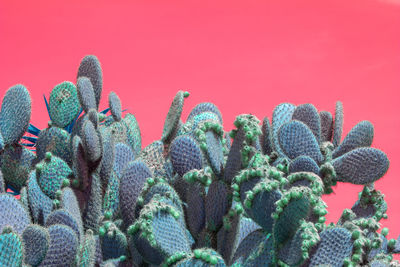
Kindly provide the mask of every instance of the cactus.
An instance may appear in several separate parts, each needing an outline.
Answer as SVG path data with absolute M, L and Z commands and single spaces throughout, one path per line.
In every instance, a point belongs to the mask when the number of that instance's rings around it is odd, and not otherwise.
M 8 188 L 12 188 L 13 190 L 18 192 L 26 183 L 36 157 L 34 153 L 26 148 L 22 146 L 18 145 L 14 145 L 10 146 L 6 146 L 2 152 L 0 162 L 1 170 L 3 174 L 4 181 L 5 181 Z
M 189 96 L 189 92 L 178 91 L 178 92 L 174 98 L 166 118 L 161 139 L 163 142 L 168 144 L 176 133 L 177 132 L 180 119 L 183 107 L 184 102 L 184 98 Z
M 181 266 L 229 266 L 233 267 L 252 266 L 399 266 L 392 256 L 400 253 L 400 239 L 387 239 L 388 228 L 381 229 L 380 220 L 386 219 L 388 206 L 382 193 L 376 189 L 374 183 L 383 177 L 389 168 L 389 160 L 384 152 L 373 147 L 374 127 L 370 121 L 361 121 L 353 127 L 343 140 L 343 104 L 337 101 L 334 117 L 330 112 L 317 110 L 311 103 L 296 105 L 283 103 L 275 107 L 271 118 L 265 117 L 261 122 L 255 115 L 243 114 L 236 117 L 233 129 L 224 130 L 221 112 L 214 104 L 207 102 L 196 105 L 185 120 L 181 117 L 188 92 L 178 91 L 167 113 L 160 139 L 142 148 L 141 132 L 135 115 L 128 113 L 123 116 L 121 99 L 112 91 L 108 96 L 108 107 L 99 113 L 103 77 L 99 61 L 95 56 L 86 56 L 79 66 L 76 83 L 63 82 L 55 86 L 48 101 L 44 98 L 50 119 L 49 126 L 41 131 L 30 123 L 31 103 L 28 91 L 21 85 L 12 86 L 4 95 L 0 115 L 0 266 Z M 321 196 L 333 193 L 336 184 L 342 182 L 364 186 L 354 205 L 344 210 L 338 222 L 327 225 L 325 221 L 328 208 Z M 19 201 L 12 195 L 19 195 Z
M 0 221 L 0 233 L 4 229 L 8 227 L 12 227 L 13 232 L 21 235 L 25 228 L 31 223 L 31 219 L 28 210 L 16 199 L 12 196 L 3 192 L 0 196 L 0 208 L 1 212 Z
M 40 224 L 44 224 L 44 223 L 48 216 L 53 210 L 53 200 L 44 193 L 39 186 L 37 180 L 36 175 L 36 171 L 32 171 L 29 178 L 27 185 L 27 196 L 33 222 Z
M 102 73 L 102 69 L 101 68 L 100 63 L 96 56 L 92 55 L 88 55 L 83 58 L 81 62 L 79 67 L 77 76 L 79 81 L 80 76 L 81 77 L 87 77 L 93 87 L 93 91 L 95 96 L 95 103 L 97 108 L 96 109 L 98 108 L 101 96 L 103 83 Z
M 79 113 L 80 109 L 80 105 L 77 92 L 75 85 L 71 82 L 66 81 L 54 87 L 50 95 L 49 104 L 49 114 L 51 118 L 53 125 L 58 127 L 63 128 L 70 124 L 76 117 Z
M 2 102 L 0 114 L 0 130 L 4 144 L 9 145 L 18 143 L 21 138 L 28 128 L 31 114 L 31 101 L 29 93 L 27 89 L 22 85 L 15 85 L 8 90 L 5 95 Z
M 13 232 L 12 228 L 7 227 L 2 229 L 2 233 L 0 235 L 0 265 L 3 266 L 17 267 L 22 265 L 24 255 L 24 251 L 22 239 L 19 234 Z
M 0 193 L 4 193 L 6 192 L 4 180 L 3 175 L 0 169 Z
M 70 165 L 72 164 L 72 152 L 69 145 L 70 141 L 70 134 L 65 130 L 61 128 L 55 127 L 49 127 L 49 128 L 42 130 L 39 135 L 36 141 L 36 163 L 44 159 L 47 152 L 51 152 L 54 155 L 60 158 Z
M 75 257 L 77 253 L 79 243 L 77 237 L 72 229 L 67 226 L 63 225 L 56 224 L 51 226 L 48 228 L 50 239 L 50 243 L 45 257 L 39 266 L 70 266 L 75 261 Z
M 24 258 L 25 263 L 34 266 L 38 266 L 42 261 L 46 255 L 48 250 L 50 241 L 50 237 L 47 229 L 39 225 L 31 224 L 26 228 L 22 234 L 23 245 L 25 254 L 24 253 Z
M 78 241 L 83 238 L 82 237 L 83 233 L 82 234 L 82 229 L 75 219 L 68 211 L 62 209 L 59 209 L 55 210 L 48 216 L 46 220 L 45 225 L 47 228 L 53 225 L 59 224 L 67 226 L 71 228 L 75 233 L 78 239 Z
M 83 242 L 81 242 L 80 249 L 77 256 L 77 265 L 83 267 L 87 267 L 94 266 L 95 262 L 96 245 L 96 241 L 92 230 L 89 229 L 84 236 Z
M 57 157 L 52 155 L 51 152 L 47 152 L 44 160 L 36 165 L 36 175 L 37 181 L 41 189 L 46 195 L 52 199 L 55 199 L 56 195 L 56 191 L 60 190 L 61 188 L 69 185 L 69 178 L 72 174 L 72 172 L 67 163 L 66 163 L 61 159 Z

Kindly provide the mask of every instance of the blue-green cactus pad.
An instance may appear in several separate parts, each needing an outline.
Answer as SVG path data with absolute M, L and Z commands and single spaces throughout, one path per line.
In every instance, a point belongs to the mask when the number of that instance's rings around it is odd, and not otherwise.
M 206 153 L 208 157 L 210 164 L 211 167 L 216 175 L 220 175 L 223 171 L 224 161 L 223 149 L 221 140 L 218 136 L 217 134 L 212 131 L 208 131 L 205 133 L 206 139 L 206 144 L 207 146 Z
M 299 121 L 290 121 L 292 122 L 282 125 L 279 130 L 278 135 L 279 144 L 284 154 L 291 159 L 295 159 L 297 157 L 302 155 L 310 157 L 318 163 L 319 163 L 323 160 L 323 156 L 320 151 L 318 143 L 309 127 L 303 123 Z
M 50 237 L 50 244 L 46 255 L 43 261 L 42 260 L 41 266 L 49 266 L 70 267 L 76 259 L 76 254 L 78 250 L 79 244 L 78 239 L 75 233 L 70 227 L 62 225 L 57 224 L 49 227 L 48 229 Z
M 304 104 L 296 107 L 295 111 L 292 115 L 292 120 L 297 120 L 302 122 L 308 126 L 314 135 L 318 143 L 320 143 L 321 137 L 321 124 L 320 117 L 317 110 L 314 105 L 310 104 Z
M 227 186 L 224 182 L 220 181 L 213 181 L 209 187 L 205 201 L 206 220 L 207 228 L 214 231 L 218 229 L 222 226 L 223 220 L 222 222 L 223 217 L 227 212 L 230 206 L 228 206 L 229 202 L 228 200 L 229 196 L 228 197 L 229 192 Z
M 311 157 L 302 155 L 294 159 L 289 165 L 289 173 L 302 172 L 311 172 L 316 174 L 319 175 L 319 167 L 318 165 Z
M 142 161 L 131 161 L 126 167 L 122 176 L 120 183 L 120 187 L 119 198 L 121 211 L 124 222 L 127 226 L 133 223 L 135 219 L 135 212 L 137 199 L 142 190 L 147 178 L 151 177 L 152 175 L 151 171 L 148 168 Z
M 56 127 L 51 127 L 41 131 L 38 137 L 36 144 L 36 154 L 37 158 L 36 161 L 38 162 L 44 159 L 46 152 L 50 152 L 54 155 L 62 159 L 69 164 L 72 164 L 72 152 L 69 145 L 71 141 L 70 138 L 70 134 L 66 130 Z
M 31 224 L 23 231 L 22 237 L 24 244 L 24 253 L 25 263 L 29 264 L 33 266 L 37 266 L 41 263 L 45 256 L 47 252 L 49 245 L 50 241 L 50 237 L 47 229 L 39 225 Z
M 90 267 L 95 265 L 96 261 L 96 240 L 91 230 L 88 230 L 84 236 L 84 238 L 82 242 L 81 243 L 80 249 L 78 253 L 78 258 L 77 262 L 79 267 Z
M 274 150 L 281 156 L 284 156 L 283 152 L 280 147 L 278 137 L 278 132 L 281 126 L 285 124 L 286 123 L 290 122 L 294 111 L 295 111 L 296 106 L 292 104 L 288 103 L 282 103 L 275 107 L 272 117 L 272 142 Z
M 73 215 L 72 215 L 67 211 L 63 209 L 57 209 L 59 210 L 54 210 L 47 218 L 45 224 L 46 227 L 50 227 L 52 225 L 61 224 L 70 227 L 75 233 L 78 239 L 78 241 L 82 238 L 83 232 L 83 230 L 77 222 Z
M 82 220 L 80 208 L 77 197 L 72 189 L 68 187 L 67 187 L 62 190 L 61 198 L 60 203 L 61 201 L 61 207 L 65 210 L 72 216 L 73 216 L 79 228 L 83 232 Z
M 255 197 L 251 202 L 251 206 L 249 207 L 246 206 L 246 200 L 245 203 L 245 209 L 250 218 L 251 218 L 258 224 L 267 232 L 271 232 L 273 224 L 272 214 L 275 210 L 276 207 L 275 202 L 279 200 L 283 196 L 279 189 L 268 190 L 268 183 L 261 182 L 253 188 L 253 192 L 257 191 L 258 187 L 261 190 L 257 193 L 251 193 Z
M 24 134 L 28 128 L 31 115 L 31 101 L 29 93 L 27 89 L 22 85 L 18 84 L 10 88 L 6 93 L 3 99 L 1 107 L 0 116 L 0 131 L 2 135 L 4 144 L 14 144 L 18 142 Z
M 221 113 L 216 105 L 212 103 L 208 102 L 202 102 L 204 103 L 197 104 L 191 111 L 187 118 L 187 122 L 188 121 L 192 119 L 199 114 L 207 112 L 211 112 L 215 114 L 218 118 L 220 123 L 223 124 L 222 116 Z
M 109 211 L 114 215 L 118 213 L 119 209 L 119 195 L 120 179 L 117 175 L 116 172 L 112 171 L 108 181 L 107 188 L 105 192 L 103 203 L 103 211 Z
M 174 171 L 177 172 L 181 177 L 187 172 L 194 169 L 202 169 L 203 160 L 202 153 L 199 146 L 195 140 L 192 137 L 185 135 L 176 138 L 173 141 L 170 148 L 170 154 L 172 165 L 173 163 Z
M 389 161 L 385 153 L 375 148 L 364 147 L 355 149 L 333 160 L 332 164 L 336 172 L 338 181 L 347 182 L 355 184 L 368 184 L 373 182 L 381 178 L 387 171 L 389 167 Z
M 56 191 L 61 189 L 64 180 L 69 178 L 72 174 L 72 170 L 70 168 L 67 163 L 58 157 L 52 155 L 52 156 L 41 161 L 38 165 L 42 166 L 40 171 L 37 166 L 37 170 L 37 180 L 40 187 L 45 194 L 49 197 L 53 199 L 55 198 Z
M 84 77 L 88 77 L 93 87 L 93 89 L 95 97 L 96 109 L 99 107 L 100 100 L 102 91 L 103 83 L 102 71 L 100 63 L 96 56 L 92 55 L 88 55 L 83 58 L 79 66 L 77 78 Z
M 32 167 L 34 161 L 36 157 L 34 153 L 30 150 L 22 146 L 18 145 L 9 145 L 11 146 L 6 146 L 1 155 L 0 160 L 1 171 L 2 171 L 5 183 L 10 185 L 17 190 L 19 190 L 25 185 Z
M 87 115 L 90 109 L 94 109 L 97 110 L 95 95 L 95 93 L 92 85 L 88 77 L 80 77 L 77 81 L 77 90 L 80 104 Z
M 338 101 L 336 103 L 335 112 L 335 116 L 334 120 L 333 131 L 332 144 L 336 147 L 340 144 L 343 130 L 343 123 L 344 117 L 343 110 L 343 106 L 342 102 Z
M 299 189 L 296 187 L 290 190 L 287 194 L 291 194 L 295 198 L 290 199 L 287 204 L 283 209 L 283 210 L 278 216 L 273 225 L 273 234 L 274 242 L 275 246 L 281 246 L 291 238 L 293 237 L 301 223 L 301 219 L 302 220 L 308 217 L 311 213 L 312 207 L 310 197 L 310 189 L 306 188 Z
M 111 230 L 107 233 L 102 236 L 100 236 L 100 240 L 102 249 L 103 259 L 104 260 L 119 258 L 120 256 L 127 255 L 127 251 L 128 247 L 127 239 L 124 233 L 122 232 L 117 228 L 115 230 Z
M 142 148 L 141 132 L 140 131 L 139 125 L 136 118 L 133 114 L 129 113 L 128 112 L 122 120 L 122 122 L 125 126 L 127 130 L 127 137 L 128 145 L 129 143 L 136 157 L 137 154 L 138 155 Z
M 7 193 L 2 193 L 4 194 L 0 194 L 0 209 L 1 213 L 0 220 L 0 234 L 4 228 L 10 226 L 17 234 L 21 234 L 27 226 L 31 223 L 31 219 L 29 215 L 29 211 L 15 198 Z
M 320 235 L 321 240 L 317 247 L 315 254 L 311 257 L 309 266 L 317 266 L 320 264 L 329 264 L 334 267 L 339 267 L 343 266 L 344 259 L 350 256 L 352 252 L 353 246 L 352 234 L 348 230 L 344 228 L 333 228 L 323 231 Z
M 368 147 L 372 145 L 374 134 L 374 128 L 371 122 L 367 121 L 362 121 L 353 127 L 347 135 L 341 144 L 333 151 L 332 156 L 334 159 L 354 149 L 361 147 Z
M 268 155 L 272 153 L 273 149 L 272 138 L 272 131 L 270 123 L 268 117 L 266 117 L 263 119 L 262 130 L 262 134 L 260 137 L 260 143 L 262 150 L 263 154 L 264 154 Z
M 76 118 L 79 113 L 80 109 L 80 105 L 76 86 L 70 82 L 66 81 L 54 87 L 50 95 L 49 104 L 49 114 L 51 118 L 53 125 L 58 127 L 63 128 L 67 126 Z
M 172 102 L 164 123 L 163 131 L 161 139 L 164 142 L 168 142 L 174 134 L 178 129 L 178 126 L 182 111 L 184 102 L 184 92 L 182 91 L 178 91 Z
M 168 169 L 165 168 L 169 165 L 167 165 L 167 160 L 165 157 L 164 144 L 160 141 L 155 141 L 147 146 L 140 152 L 139 157 L 144 160 L 147 165 L 153 173 L 155 177 L 156 176 L 164 177 L 165 179 L 169 180 L 173 177 L 170 177 L 170 173 Z
M 116 121 L 120 121 L 122 118 L 122 111 L 120 98 L 118 96 L 115 92 L 110 92 L 108 99 L 110 110 L 114 120 Z
M 37 182 L 36 173 L 35 171 L 32 171 L 29 178 L 27 185 L 27 190 L 28 200 L 31 212 L 32 218 L 35 223 L 39 223 L 43 224 L 48 216 L 53 210 L 53 203 L 52 199 L 43 193 Z
M 333 124 L 333 118 L 331 113 L 327 111 L 322 111 L 319 113 L 321 124 L 321 142 L 331 141 L 332 140 Z
M 20 236 L 13 232 L 8 232 L 0 234 L 0 266 L 14 267 L 18 267 L 22 266 L 23 259 L 24 255 L 24 250 L 22 241 Z
M 116 143 L 115 146 L 115 152 L 113 168 L 116 174 L 119 178 L 121 178 L 123 174 L 123 172 L 128 163 L 134 160 L 135 156 L 131 148 L 127 145 L 123 143 Z

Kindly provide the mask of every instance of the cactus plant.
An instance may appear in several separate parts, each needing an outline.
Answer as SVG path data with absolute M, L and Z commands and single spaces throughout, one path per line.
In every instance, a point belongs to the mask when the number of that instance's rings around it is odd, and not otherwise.
M 216 105 L 207 101 L 196 105 L 185 120 L 181 117 L 188 92 L 178 91 L 167 113 L 160 139 L 142 148 L 141 132 L 135 116 L 131 113 L 123 114 L 121 99 L 112 91 L 108 96 L 108 107 L 99 112 L 103 81 L 101 66 L 96 56 L 86 56 L 80 63 L 76 83 L 63 82 L 54 87 L 46 104 L 50 119 L 49 126 L 41 131 L 30 123 L 31 102 L 27 89 L 21 85 L 12 86 L 3 97 L 0 116 L 0 266 L 7 266 L 172 266 L 244 266 L 398 266 L 392 255 L 400 253 L 400 239 L 387 239 L 388 228 L 381 228 L 380 220 L 387 218 L 388 205 L 382 193 L 373 184 L 383 177 L 389 168 L 389 160 L 384 152 L 373 147 L 374 127 L 370 121 L 361 121 L 353 127 L 343 140 L 343 104 L 337 101 L 334 115 L 326 111 L 319 111 L 310 103 L 298 105 L 283 103 L 275 107 L 271 118 L 264 117 L 262 122 L 253 114 L 241 114 L 235 118 L 234 129 L 224 130 L 222 115 Z M 328 208 L 321 196 L 333 193 L 338 182 L 364 186 L 354 205 L 345 209 L 337 222 L 327 225 L 325 221 Z M 19 201 L 10 194 L 20 195 Z

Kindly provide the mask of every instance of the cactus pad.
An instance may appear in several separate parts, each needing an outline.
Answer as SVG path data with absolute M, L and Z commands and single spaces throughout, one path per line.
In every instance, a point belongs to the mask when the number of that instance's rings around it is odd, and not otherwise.
M 96 56 L 92 55 L 88 55 L 83 58 L 79 66 L 77 78 L 83 77 L 87 77 L 91 83 L 93 87 L 93 91 L 95 96 L 95 100 L 96 108 L 97 109 L 99 105 L 102 91 L 103 83 L 102 71 L 99 60 L 98 60 Z
M 116 121 L 120 121 L 122 118 L 122 113 L 121 102 L 117 94 L 113 92 L 111 92 L 108 98 L 110 110 L 114 120 Z
M 31 222 L 28 210 L 15 198 L 8 194 L 4 193 L 0 195 L 0 209 L 1 213 L 0 220 L 0 232 L 2 232 L 4 228 L 8 227 L 12 227 L 13 231 L 21 235 L 24 230 Z
M 77 90 L 74 84 L 70 82 L 66 81 L 54 87 L 50 95 L 49 104 L 49 114 L 51 118 L 53 124 L 58 127 L 63 128 L 67 126 L 76 118 L 79 113 L 80 109 L 80 105 L 78 97 Z
M 79 244 L 76 235 L 70 227 L 66 226 L 57 224 L 49 227 L 48 229 L 50 237 L 50 243 L 45 257 L 40 266 L 63 266 L 68 267 L 72 265 L 75 259 Z
M 49 246 L 50 240 L 49 234 L 46 228 L 44 228 L 38 225 L 32 224 L 27 227 L 22 234 L 22 238 L 24 243 L 24 251 L 25 263 L 29 264 L 33 266 L 37 266 L 41 263 L 45 256 L 47 252 Z
M 5 145 L 10 144 L 16 144 L 21 138 L 28 128 L 31 114 L 31 101 L 30 96 L 28 90 L 24 86 L 19 84 L 12 87 L 7 91 L 3 99 L 1 107 L 0 116 L 0 131 L 2 135 L 3 141 Z
M 0 235 L 0 265 L 2 266 L 17 267 L 22 266 L 24 251 L 22 241 L 20 236 L 12 231 L 10 228 L 8 228 L 1 230 L 4 231 Z

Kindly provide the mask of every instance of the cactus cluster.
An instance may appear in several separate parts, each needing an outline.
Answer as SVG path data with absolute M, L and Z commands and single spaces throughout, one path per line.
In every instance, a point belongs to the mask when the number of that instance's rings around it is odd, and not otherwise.
M 235 128 L 228 132 L 224 130 L 222 115 L 213 103 L 201 103 L 194 107 L 184 122 L 181 115 L 188 92 L 180 91 L 175 95 L 167 115 L 160 139 L 142 149 L 141 134 L 135 115 L 123 111 L 120 99 L 113 91 L 108 96 L 108 109 L 98 111 L 103 86 L 101 65 L 95 56 L 85 56 L 79 67 L 76 83 L 64 82 L 55 86 L 46 102 L 50 119 L 47 129 L 40 130 L 30 123 L 31 101 L 27 90 L 22 84 L 11 87 L 3 98 L 0 114 L 0 266 L 233 266 L 399 266 L 392 255 L 400 252 L 400 240 L 387 240 L 388 229 L 380 227 L 380 220 L 387 218 L 385 196 L 373 186 L 388 170 L 389 161 L 385 153 L 371 146 L 374 133 L 373 125 L 367 121 L 358 122 L 342 141 L 343 109 L 341 102 L 337 102 L 335 114 L 325 111 L 318 111 L 312 104 L 294 105 L 286 102 L 275 107 L 271 120 L 266 117 L 261 121 L 252 114 L 238 115 L 234 123 Z M 326 224 L 327 206 L 321 197 L 325 194 L 331 194 L 339 181 L 364 186 L 355 205 L 345 210 L 337 223 Z

